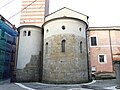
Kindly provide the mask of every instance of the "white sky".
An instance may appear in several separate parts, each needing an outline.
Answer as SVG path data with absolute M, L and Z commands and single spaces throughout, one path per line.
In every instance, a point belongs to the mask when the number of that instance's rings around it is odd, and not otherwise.
M 99 26 L 97 27 L 104 26 L 120 26 L 120 10 L 119 12 L 120 6 L 120 0 L 50 0 L 50 13 L 51 13 L 63 7 L 67 7 L 76 11 L 84 14 L 88 16 L 89 16 L 89 26 L 91 27 L 95 26 L 93 27 Z M 20 11 L 21 0 L 14 0 L 12 3 L 1 9 L 0 10 L 0 14 L 1 14 L 7 19 L 16 13 Z M 17 28 L 19 25 L 19 20 L 20 14 L 16 16 L 9 20 L 11 23 L 16 25 Z M 0 7 L 10 1 L 12 0 L 0 0 Z

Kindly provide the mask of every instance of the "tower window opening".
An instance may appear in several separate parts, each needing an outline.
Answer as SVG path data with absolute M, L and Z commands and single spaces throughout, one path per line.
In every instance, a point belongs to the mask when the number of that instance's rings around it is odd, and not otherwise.
M 49 31 L 47 28 L 46 32 L 48 33 Z
M 83 29 L 80 27 L 79 30 L 80 31 Z
M 80 43 L 80 53 L 82 53 L 82 40 Z
M 24 31 L 23 34 L 23 36 L 26 36 L 26 31 Z
M 62 40 L 61 45 L 61 51 L 64 52 L 65 52 L 65 40 Z
M 48 42 L 46 42 L 46 54 L 48 54 Z
M 28 31 L 28 36 L 32 35 L 31 34 L 31 31 Z
M 62 29 L 65 30 L 65 26 L 63 24 Z

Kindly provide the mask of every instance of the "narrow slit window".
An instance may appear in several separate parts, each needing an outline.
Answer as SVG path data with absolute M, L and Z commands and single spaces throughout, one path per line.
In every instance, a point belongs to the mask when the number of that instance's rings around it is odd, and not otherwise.
M 26 36 L 26 31 L 24 31 L 23 34 L 23 36 Z
M 48 41 L 46 44 L 46 54 L 48 54 Z
M 61 45 L 61 51 L 64 52 L 65 52 L 65 40 L 62 40 Z
M 32 35 L 31 34 L 31 31 L 28 31 L 28 36 Z
M 82 53 L 82 40 L 80 43 L 80 53 Z
M 80 26 L 79 30 L 80 32 L 82 28 Z

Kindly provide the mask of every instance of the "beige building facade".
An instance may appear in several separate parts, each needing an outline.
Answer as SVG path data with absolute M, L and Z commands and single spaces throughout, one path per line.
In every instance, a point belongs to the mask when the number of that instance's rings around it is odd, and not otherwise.
M 44 18 L 47 14 L 48 16 L 49 10 L 49 0 L 22 0 L 22 9 L 23 11 L 21 13 L 20 24 L 23 25 L 31 25 L 42 26 L 42 25 L 44 22 Z

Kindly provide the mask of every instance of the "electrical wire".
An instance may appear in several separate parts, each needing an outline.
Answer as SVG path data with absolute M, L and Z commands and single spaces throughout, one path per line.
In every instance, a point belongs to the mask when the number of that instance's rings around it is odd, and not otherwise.
M 11 0 L 11 1 L 0 7 L 0 9 L 4 8 L 5 7 L 14 1 L 16 0 Z
M 7 19 L 9 20 L 15 16 L 20 13 L 24 10 L 28 8 L 30 6 L 35 2 L 38 0 L 35 0 L 29 4 L 21 10 L 15 14 L 13 15 L 9 18 Z

